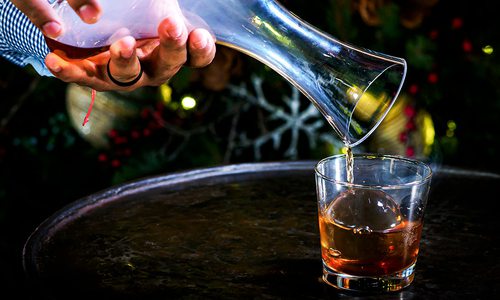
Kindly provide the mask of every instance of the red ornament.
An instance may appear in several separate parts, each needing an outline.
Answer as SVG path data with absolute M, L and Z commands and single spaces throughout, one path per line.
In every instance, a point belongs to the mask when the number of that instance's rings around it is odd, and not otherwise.
M 106 162 L 108 160 L 108 156 L 106 154 L 102 153 L 98 155 L 98 161 L 102 162 Z

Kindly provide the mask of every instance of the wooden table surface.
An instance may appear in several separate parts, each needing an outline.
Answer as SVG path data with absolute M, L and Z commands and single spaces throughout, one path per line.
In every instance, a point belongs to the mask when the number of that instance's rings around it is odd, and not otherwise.
M 500 186 L 499 175 L 442 167 L 435 171 L 425 215 L 420 251 L 414 283 L 402 291 L 382 294 L 347 294 L 321 282 L 322 269 L 318 228 L 313 161 L 294 162 L 245 164 L 203 169 L 149 178 L 112 188 L 77 201 L 56 212 L 38 227 L 26 242 L 23 255 L 24 269 L 37 300 L 52 297 L 56 299 L 89 299 L 103 296 L 109 299 L 489 299 L 499 296 L 500 269 L 499 228 L 500 223 L 498 193 Z

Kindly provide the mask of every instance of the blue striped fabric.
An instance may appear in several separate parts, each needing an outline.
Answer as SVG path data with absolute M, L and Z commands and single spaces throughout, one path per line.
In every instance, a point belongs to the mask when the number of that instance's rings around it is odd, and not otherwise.
M 0 0 L 0 55 L 7 60 L 22 67 L 31 64 L 40 75 L 47 76 L 53 76 L 44 64 L 44 58 L 50 52 L 42 34 L 31 21 L 8 0 Z

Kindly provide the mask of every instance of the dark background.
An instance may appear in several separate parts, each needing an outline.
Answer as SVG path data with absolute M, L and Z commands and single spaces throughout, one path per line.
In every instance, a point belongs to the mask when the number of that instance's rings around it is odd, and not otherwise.
M 115 129 L 102 133 L 93 133 L 109 140 L 105 147 L 90 143 L 88 136 L 81 135 L 81 127 L 73 125 L 69 114 L 68 85 L 54 78 L 41 77 L 29 67 L 22 68 L 0 59 L 0 187 L 0 243 L 1 287 L 22 293 L 21 253 L 24 242 L 39 223 L 66 204 L 113 185 L 144 177 L 198 167 L 244 162 L 282 160 L 318 159 L 338 151 L 333 147 L 319 143 L 314 147 L 304 142 L 295 157 L 285 156 L 285 148 L 263 147 L 264 156 L 257 159 L 249 147 L 232 152 L 227 151 L 230 123 L 235 120 L 230 116 L 221 121 L 220 116 L 241 107 L 241 100 L 228 101 L 227 85 L 249 82 L 250 74 L 258 74 L 265 79 L 268 91 L 277 95 L 289 94 L 289 86 L 269 69 L 245 56 L 220 50 L 232 64 L 230 68 L 223 68 L 224 63 L 217 64 L 216 74 L 223 79 L 214 83 L 207 79 L 213 70 L 184 70 L 170 83 L 172 100 L 168 105 L 161 101 L 165 96 L 158 88 L 146 88 L 129 95 L 113 94 L 136 110 L 137 117 L 125 122 L 115 110 L 109 111 L 110 118 L 116 118 Z M 450 1 L 377 1 L 382 4 L 377 11 L 380 23 L 368 24 L 359 11 L 364 1 L 289 1 L 282 2 L 303 19 L 343 40 L 361 46 L 406 58 L 410 67 L 402 96 L 409 103 L 404 111 L 408 117 L 406 133 L 414 138 L 408 140 L 398 134 L 393 153 L 421 158 L 435 164 L 499 173 L 498 138 L 500 105 L 498 25 L 494 2 Z M 418 133 L 424 130 L 419 123 L 413 123 L 412 115 L 425 112 L 432 117 L 435 136 L 431 151 L 422 151 Z M 204 101 L 192 111 L 179 110 L 179 102 L 187 94 Z M 262 112 L 256 112 L 256 119 L 250 114 L 242 115 L 243 120 L 235 130 L 248 132 Z M 172 129 L 159 126 L 152 121 L 154 112 L 169 124 L 185 131 L 180 135 L 174 135 Z M 368 141 L 365 150 L 376 151 Z M 493 53 L 486 55 L 487 45 L 493 49 Z M 182 143 L 182 149 L 174 148 Z

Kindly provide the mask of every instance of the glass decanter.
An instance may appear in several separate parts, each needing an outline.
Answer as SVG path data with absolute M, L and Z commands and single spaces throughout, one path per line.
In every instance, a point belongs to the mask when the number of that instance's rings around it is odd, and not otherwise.
M 113 41 L 126 35 L 131 35 L 138 39 L 153 38 L 157 36 L 157 27 L 160 21 L 175 9 L 182 10 L 188 28 L 203 27 L 212 32 L 216 38 L 217 43 L 237 50 L 254 58 L 273 69 L 298 89 L 316 106 L 346 145 L 353 147 L 365 140 L 380 124 L 394 103 L 403 85 L 407 70 L 406 60 L 400 58 L 358 47 L 339 40 L 304 21 L 273 0 L 100 0 L 103 12 L 99 22 L 90 25 L 83 23 L 65 1 L 58 1 L 52 4 L 62 18 L 65 27 L 63 35 L 58 38 L 56 42 L 48 40 L 49 48 L 59 45 L 59 49 L 84 48 L 88 53 L 105 50 Z

